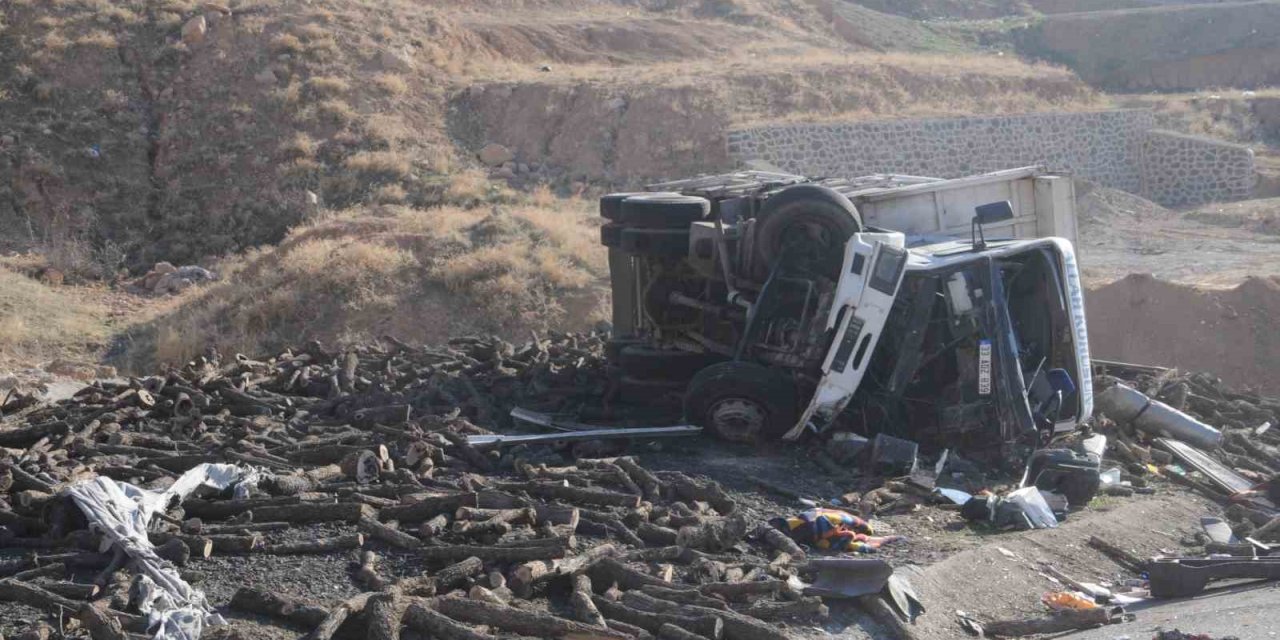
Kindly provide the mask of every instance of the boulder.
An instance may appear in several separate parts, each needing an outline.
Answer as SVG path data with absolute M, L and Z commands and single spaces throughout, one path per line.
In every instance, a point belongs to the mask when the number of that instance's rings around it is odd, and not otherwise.
M 278 79 L 275 73 L 269 67 L 254 75 L 254 80 L 260 83 L 273 85 L 277 83 Z
M 202 15 L 189 19 L 183 26 L 181 32 L 181 37 L 183 42 L 188 45 L 194 45 L 204 41 L 208 28 L 208 24 L 205 17 Z
M 415 69 L 416 65 L 408 51 L 401 49 L 385 49 L 380 52 L 378 59 L 379 65 L 385 70 L 394 72 L 405 73 L 411 72 Z
M 494 143 L 490 143 L 482 148 L 478 153 L 478 157 L 483 164 L 492 167 L 499 167 L 508 162 L 514 160 L 514 153 L 506 147 L 502 145 Z

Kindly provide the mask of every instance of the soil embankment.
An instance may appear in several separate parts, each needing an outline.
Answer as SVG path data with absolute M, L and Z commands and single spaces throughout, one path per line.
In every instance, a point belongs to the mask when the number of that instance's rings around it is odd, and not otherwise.
M 1280 372 L 1274 365 L 1280 358 L 1280 277 L 1251 277 L 1232 289 L 1213 290 L 1166 282 L 1143 274 L 1135 274 L 1086 293 L 1092 354 L 1097 358 L 1214 372 L 1232 386 L 1251 388 L 1269 397 L 1280 395 Z

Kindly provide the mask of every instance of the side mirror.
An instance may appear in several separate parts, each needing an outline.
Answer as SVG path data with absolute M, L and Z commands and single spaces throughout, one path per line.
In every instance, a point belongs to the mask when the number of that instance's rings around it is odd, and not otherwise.
M 1007 201 L 1001 201 L 978 206 L 975 210 L 975 215 L 972 220 L 971 227 L 971 240 L 975 251 L 985 250 L 986 245 L 983 230 L 983 225 L 1013 219 L 1014 215 L 1011 203 Z
M 988 224 L 1013 219 L 1014 213 L 1010 201 L 1000 201 L 979 206 L 975 208 L 975 219 L 979 225 Z

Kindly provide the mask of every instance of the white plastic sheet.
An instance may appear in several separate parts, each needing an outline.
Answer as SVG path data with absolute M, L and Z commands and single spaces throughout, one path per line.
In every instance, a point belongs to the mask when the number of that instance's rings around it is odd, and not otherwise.
M 115 544 L 130 557 L 144 577 L 141 611 L 149 616 L 156 640 L 198 640 L 205 624 L 219 624 L 225 622 L 207 605 L 203 593 L 186 583 L 173 565 L 157 556 L 147 534 L 148 524 L 156 513 L 165 510 L 173 500 L 180 502 L 203 485 L 220 490 L 230 488 L 241 496 L 259 477 L 258 471 L 233 465 L 217 464 L 202 464 L 186 472 L 164 492 L 149 491 L 104 477 L 99 477 L 79 483 L 67 489 L 67 493 L 84 513 L 91 525 L 103 534 L 103 551 Z
M 1017 505 L 1026 517 L 1029 524 L 1034 528 L 1057 528 L 1058 520 L 1051 509 L 1038 488 L 1031 486 L 1011 492 L 1004 498 L 1006 502 Z

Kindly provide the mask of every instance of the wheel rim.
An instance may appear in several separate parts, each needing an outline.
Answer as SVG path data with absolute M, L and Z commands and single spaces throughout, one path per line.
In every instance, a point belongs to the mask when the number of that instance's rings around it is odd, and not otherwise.
M 764 429 L 767 418 L 767 411 L 760 405 L 750 400 L 739 398 L 728 398 L 715 403 L 708 412 L 710 426 L 724 439 L 737 442 L 753 442 Z

